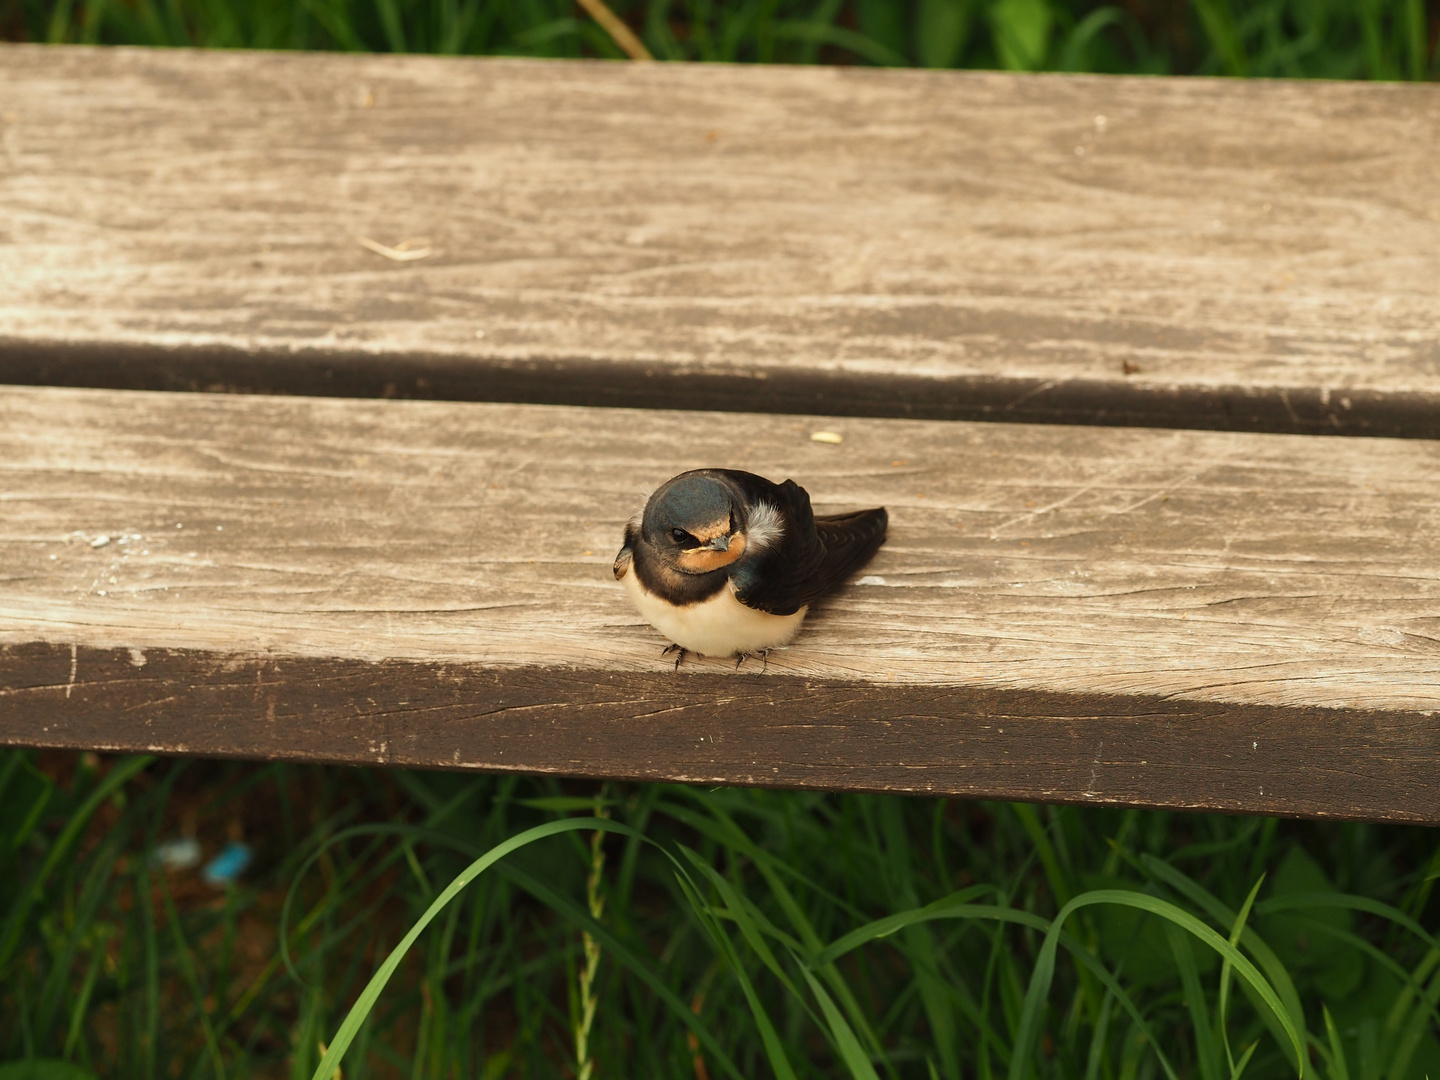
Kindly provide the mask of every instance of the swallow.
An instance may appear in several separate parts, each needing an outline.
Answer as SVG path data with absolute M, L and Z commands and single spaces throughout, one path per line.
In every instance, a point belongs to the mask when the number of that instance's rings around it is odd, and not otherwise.
M 797 635 L 810 605 L 865 564 L 885 539 L 888 517 L 885 508 L 816 517 L 806 491 L 789 478 L 779 485 L 752 473 L 721 469 L 703 469 L 681 473 L 657 489 L 627 526 L 613 570 L 646 621 L 675 643 L 665 652 L 678 650 L 677 667 L 687 651 L 708 656 L 735 656 L 738 662 L 789 643 Z

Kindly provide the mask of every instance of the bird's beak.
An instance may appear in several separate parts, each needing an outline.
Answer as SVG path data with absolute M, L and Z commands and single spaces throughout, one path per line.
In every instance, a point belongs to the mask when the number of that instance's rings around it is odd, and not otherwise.
M 730 537 L 726 535 L 722 535 L 715 538 L 703 545 L 708 549 L 727 553 L 730 542 Z

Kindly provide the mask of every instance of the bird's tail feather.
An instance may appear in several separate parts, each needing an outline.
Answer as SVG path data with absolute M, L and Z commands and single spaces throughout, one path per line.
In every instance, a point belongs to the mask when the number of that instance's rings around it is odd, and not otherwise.
M 824 591 L 838 585 L 868 562 L 885 539 L 889 516 L 883 507 L 844 514 L 816 516 L 814 520 L 816 530 L 825 547 L 825 556 L 818 575 L 824 582 Z

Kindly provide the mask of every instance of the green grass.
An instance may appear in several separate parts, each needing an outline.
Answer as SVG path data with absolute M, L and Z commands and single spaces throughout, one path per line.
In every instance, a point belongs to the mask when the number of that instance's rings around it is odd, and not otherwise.
M 1115 1078 L 1294 1077 L 1294 1038 L 1305 1047 L 1306 1075 L 1328 1080 L 1440 1077 L 1440 831 L 1414 828 L 882 797 L 610 785 L 601 799 L 594 784 L 434 773 L 160 761 L 4 751 L 0 765 L 0 1061 L 50 1061 L 35 1077 L 312 1077 L 325 1047 L 344 1048 L 343 1077 L 573 1077 L 587 934 L 598 954 L 587 1048 L 597 1077 Z M 255 870 L 226 891 L 207 888 L 193 870 L 163 871 L 147 855 L 159 839 L 193 833 L 210 854 L 239 834 L 257 849 Z M 414 936 L 362 1025 L 346 1015 L 406 933 Z
M 1440 0 L 1155 0 L 880 0 L 616 0 L 611 4 L 658 59 L 858 64 L 1039 70 L 1417 80 L 1437 77 Z M 0 0 L 0 38 L 33 41 L 287 49 L 291 48 L 436 53 L 619 58 L 624 54 L 572 0 Z

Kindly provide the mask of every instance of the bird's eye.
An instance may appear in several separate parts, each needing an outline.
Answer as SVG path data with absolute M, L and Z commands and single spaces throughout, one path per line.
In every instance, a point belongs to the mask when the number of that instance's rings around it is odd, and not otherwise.
M 671 529 L 671 535 L 676 544 L 685 547 L 699 546 L 696 538 L 683 529 L 677 528 Z

